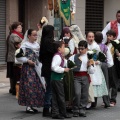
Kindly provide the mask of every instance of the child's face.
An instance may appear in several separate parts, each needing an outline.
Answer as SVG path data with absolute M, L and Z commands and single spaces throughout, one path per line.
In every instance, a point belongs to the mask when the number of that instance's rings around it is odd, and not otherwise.
M 62 46 L 58 48 L 59 52 L 62 54 L 66 53 L 65 52 L 65 44 L 62 44 Z
M 88 49 L 83 46 L 79 46 L 78 48 L 80 55 L 86 54 L 87 50 Z
M 69 37 L 70 38 L 71 37 L 70 33 L 66 33 L 65 32 L 64 37 Z
M 37 31 L 35 29 L 33 32 L 32 30 L 32 34 L 28 36 L 30 41 L 33 42 L 35 42 L 37 39 Z
M 21 45 L 21 43 L 18 44 L 14 46 L 17 47 L 15 48 L 19 49 Z
M 92 45 L 91 44 L 93 43 L 94 39 L 94 33 L 90 32 L 89 34 L 88 32 L 87 38 L 86 38 L 88 42 L 88 44 Z
M 110 40 L 115 40 L 117 38 L 112 35 L 107 35 L 107 41 L 109 44 Z

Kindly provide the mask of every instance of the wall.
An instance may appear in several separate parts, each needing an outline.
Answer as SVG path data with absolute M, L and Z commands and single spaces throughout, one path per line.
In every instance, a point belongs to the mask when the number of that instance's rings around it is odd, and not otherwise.
M 8 35 L 9 31 L 9 25 L 15 21 L 18 21 L 18 0 L 6 0 L 6 7 L 7 5 L 6 10 L 6 37 Z
M 41 18 L 42 16 L 46 16 L 47 17 L 48 16 L 47 7 L 47 0 L 34 0 L 36 1 L 32 0 L 28 0 L 28 3 L 27 1 L 25 8 L 26 6 L 26 13 L 25 11 L 26 15 L 25 14 L 26 18 L 25 22 L 27 27 L 24 28 L 30 28 L 37 29 L 37 24 Z
M 116 18 L 116 13 L 119 9 L 120 11 L 120 0 L 104 0 L 104 28 L 106 25 L 107 21 L 115 20 Z
M 76 9 L 75 20 L 71 22 L 73 23 L 71 24 L 77 24 L 80 28 L 84 36 L 85 32 L 85 3 L 86 5 L 85 0 L 76 0 Z

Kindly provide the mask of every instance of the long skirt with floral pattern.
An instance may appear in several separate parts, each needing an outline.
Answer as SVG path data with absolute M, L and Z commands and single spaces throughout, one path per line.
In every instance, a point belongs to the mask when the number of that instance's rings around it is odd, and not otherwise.
M 23 63 L 21 74 L 20 83 L 19 96 L 18 101 L 19 105 L 25 106 L 38 107 L 42 107 L 44 103 L 44 99 L 45 91 L 43 88 L 38 76 L 37 75 L 36 70 L 35 72 L 34 66 L 30 66 L 29 64 L 25 63 L 24 65 Z M 35 54 L 31 51 L 33 50 L 27 49 L 26 52 L 26 56 L 30 59 L 34 61 L 35 61 L 36 57 L 35 59 Z

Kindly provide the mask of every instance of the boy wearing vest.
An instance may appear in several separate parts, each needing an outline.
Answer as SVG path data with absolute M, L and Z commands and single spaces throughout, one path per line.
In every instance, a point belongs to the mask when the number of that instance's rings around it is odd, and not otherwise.
M 55 44 L 55 48 L 57 52 L 56 53 L 53 57 L 51 67 L 51 80 L 52 96 L 52 118 L 55 119 L 59 119 L 70 118 L 73 116 L 68 115 L 66 112 L 65 95 L 64 92 L 64 87 L 63 82 L 64 72 L 68 72 L 69 70 L 69 68 L 65 68 L 66 64 L 67 64 L 67 60 L 64 59 L 65 45 L 62 41 L 56 41 Z
M 119 84 L 120 74 L 119 75 L 120 71 L 120 63 L 117 57 L 119 57 L 119 52 L 116 52 L 115 48 L 113 46 L 110 41 L 112 40 L 116 40 L 116 32 L 114 30 L 110 30 L 106 33 L 107 37 L 107 45 L 109 48 L 111 52 L 113 58 L 114 64 L 113 66 L 108 69 L 109 81 L 109 88 L 111 88 L 111 96 L 110 100 L 111 104 L 110 103 L 111 108 L 113 106 L 115 106 L 116 102 L 117 93 L 117 89 Z
M 86 41 L 84 40 L 83 40 L 79 42 L 78 46 L 79 54 L 76 54 L 70 57 L 69 59 L 76 64 L 77 68 L 76 67 L 73 71 L 74 75 L 74 88 L 75 94 L 73 102 L 73 116 L 76 117 L 80 116 L 85 117 L 86 117 L 86 111 L 85 111 L 88 101 L 88 92 L 90 80 L 90 78 L 89 74 L 93 74 L 94 72 L 94 67 L 90 64 L 93 64 L 88 60 L 87 53 L 87 49 L 88 45 Z

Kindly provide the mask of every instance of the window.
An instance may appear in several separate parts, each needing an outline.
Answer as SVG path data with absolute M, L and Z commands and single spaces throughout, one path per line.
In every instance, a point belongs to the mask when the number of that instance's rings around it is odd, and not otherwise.
M 104 9 L 104 0 L 86 0 L 86 11 L 85 26 L 85 32 L 91 31 L 95 32 L 98 31 L 102 31 L 103 27 L 103 23 Z

